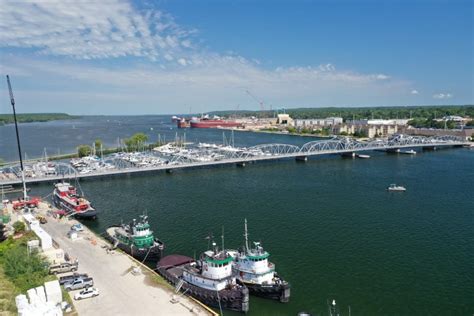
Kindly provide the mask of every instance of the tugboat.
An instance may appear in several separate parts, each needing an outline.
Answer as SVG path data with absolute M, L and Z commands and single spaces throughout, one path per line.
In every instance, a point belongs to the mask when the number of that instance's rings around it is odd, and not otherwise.
M 70 184 L 65 182 L 55 183 L 55 188 L 53 192 L 53 200 L 54 204 L 57 208 L 61 208 L 65 210 L 67 216 L 75 216 L 76 218 L 89 219 L 94 219 L 97 217 L 98 211 L 92 207 L 91 203 L 87 199 L 83 197 L 78 195 L 75 187 Z
M 178 255 L 169 255 L 160 260 L 157 265 L 157 270 L 159 274 L 176 287 L 176 292 L 181 291 L 192 296 L 205 304 L 213 307 L 227 309 L 246 313 L 249 309 L 249 291 L 244 285 L 240 285 L 236 282 L 236 278 L 233 273 L 232 265 L 233 257 L 228 254 L 224 249 L 220 251 L 214 242 L 212 242 L 213 250 L 209 250 L 203 253 L 198 261 L 189 257 Z
M 282 279 L 275 271 L 275 265 L 268 261 L 270 254 L 264 250 L 259 241 L 254 243 L 254 248 L 250 248 L 248 243 L 247 221 L 245 218 L 245 244 L 243 248 L 237 251 L 228 251 L 235 259 L 233 266 L 234 271 L 237 273 L 237 278 L 238 282 L 246 286 L 253 295 L 271 299 L 279 300 L 281 302 L 288 302 L 290 295 L 290 287 L 289 283 Z
M 148 217 L 145 215 L 140 215 L 139 220 L 134 219 L 130 224 L 125 224 L 110 226 L 107 229 L 105 233 L 105 237 L 109 242 L 113 244 L 114 248 L 118 248 L 140 261 L 158 261 L 161 257 L 164 246 L 163 242 L 156 238 L 155 238 L 148 222 Z

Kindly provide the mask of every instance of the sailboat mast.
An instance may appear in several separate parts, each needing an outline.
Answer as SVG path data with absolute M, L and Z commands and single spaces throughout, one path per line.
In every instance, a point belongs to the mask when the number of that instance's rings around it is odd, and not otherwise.
M 248 241 L 248 235 L 247 224 L 247 220 L 245 217 L 245 231 L 244 235 L 245 239 L 245 250 L 247 251 L 249 250 Z
M 21 151 L 22 153 L 21 148 L 17 120 L 15 106 L 15 102 L 11 86 L 9 75 L 6 75 L 9 91 L 11 104 L 13 109 L 13 113 L 15 126 L 17 142 L 18 149 L 20 162 L 21 172 L 22 181 L 23 187 L 23 197 L 26 202 L 27 198 L 27 195 L 25 179 L 23 161 Z

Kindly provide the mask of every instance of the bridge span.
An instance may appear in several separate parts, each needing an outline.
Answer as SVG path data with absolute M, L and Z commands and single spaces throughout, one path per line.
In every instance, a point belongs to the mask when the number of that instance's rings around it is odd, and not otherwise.
M 469 144 L 465 140 L 452 136 L 439 136 L 431 137 L 398 135 L 389 139 L 378 139 L 367 141 L 359 141 L 352 138 L 346 138 L 336 137 L 331 139 L 311 141 L 301 146 L 286 144 L 263 144 L 244 149 L 236 147 L 232 150 L 225 150 L 220 157 L 204 162 L 200 156 L 193 157 L 188 154 L 182 154 L 178 153 L 171 155 L 169 160 L 162 164 L 149 166 L 123 166 L 108 170 L 100 170 L 87 173 L 81 173 L 67 163 L 61 162 L 55 162 L 56 173 L 50 175 L 46 175 L 39 177 L 30 177 L 25 179 L 26 183 L 52 182 L 76 178 L 91 178 L 127 174 L 143 173 L 163 170 L 168 171 L 176 169 L 193 168 L 231 164 L 244 165 L 251 162 L 286 159 L 291 158 L 301 160 L 305 160 L 309 157 L 313 156 L 335 154 L 343 154 L 379 150 L 392 151 L 405 148 L 412 148 L 433 149 L 445 147 L 457 147 Z M 1 167 L 0 173 L 6 170 L 15 170 L 16 177 L 12 179 L 0 179 L 0 185 L 13 185 L 21 183 L 18 165 Z

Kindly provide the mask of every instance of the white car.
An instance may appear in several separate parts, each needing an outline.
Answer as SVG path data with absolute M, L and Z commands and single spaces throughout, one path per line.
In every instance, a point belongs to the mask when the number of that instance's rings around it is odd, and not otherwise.
M 84 229 L 82 225 L 83 224 L 78 223 L 71 226 L 71 231 L 80 232 L 84 231 Z
M 99 290 L 95 288 L 91 287 L 89 287 L 75 294 L 74 297 L 75 300 L 80 300 L 97 296 L 99 295 Z

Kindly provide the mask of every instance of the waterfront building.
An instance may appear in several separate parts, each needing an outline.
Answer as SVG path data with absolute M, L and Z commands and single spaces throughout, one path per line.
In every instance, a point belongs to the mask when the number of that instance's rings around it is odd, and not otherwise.
M 337 135 L 341 134 L 341 133 L 349 135 L 355 134 L 356 132 L 365 134 L 368 138 L 383 137 L 388 137 L 392 135 L 400 132 L 405 129 L 395 124 L 390 125 L 386 124 L 375 125 L 369 124 L 338 124 L 333 129 L 333 133 Z
M 278 114 L 277 117 L 277 124 L 282 125 L 292 126 L 294 122 L 293 121 L 289 114 Z
M 347 122 L 353 124 L 358 125 L 397 125 L 406 126 L 408 123 L 409 119 L 364 119 L 362 120 L 350 120 Z
M 334 126 L 343 123 L 343 119 L 340 117 L 327 117 L 329 118 L 325 118 L 303 119 L 296 119 L 294 120 L 294 124 L 296 128 L 318 129 L 325 127 L 327 127 Z

